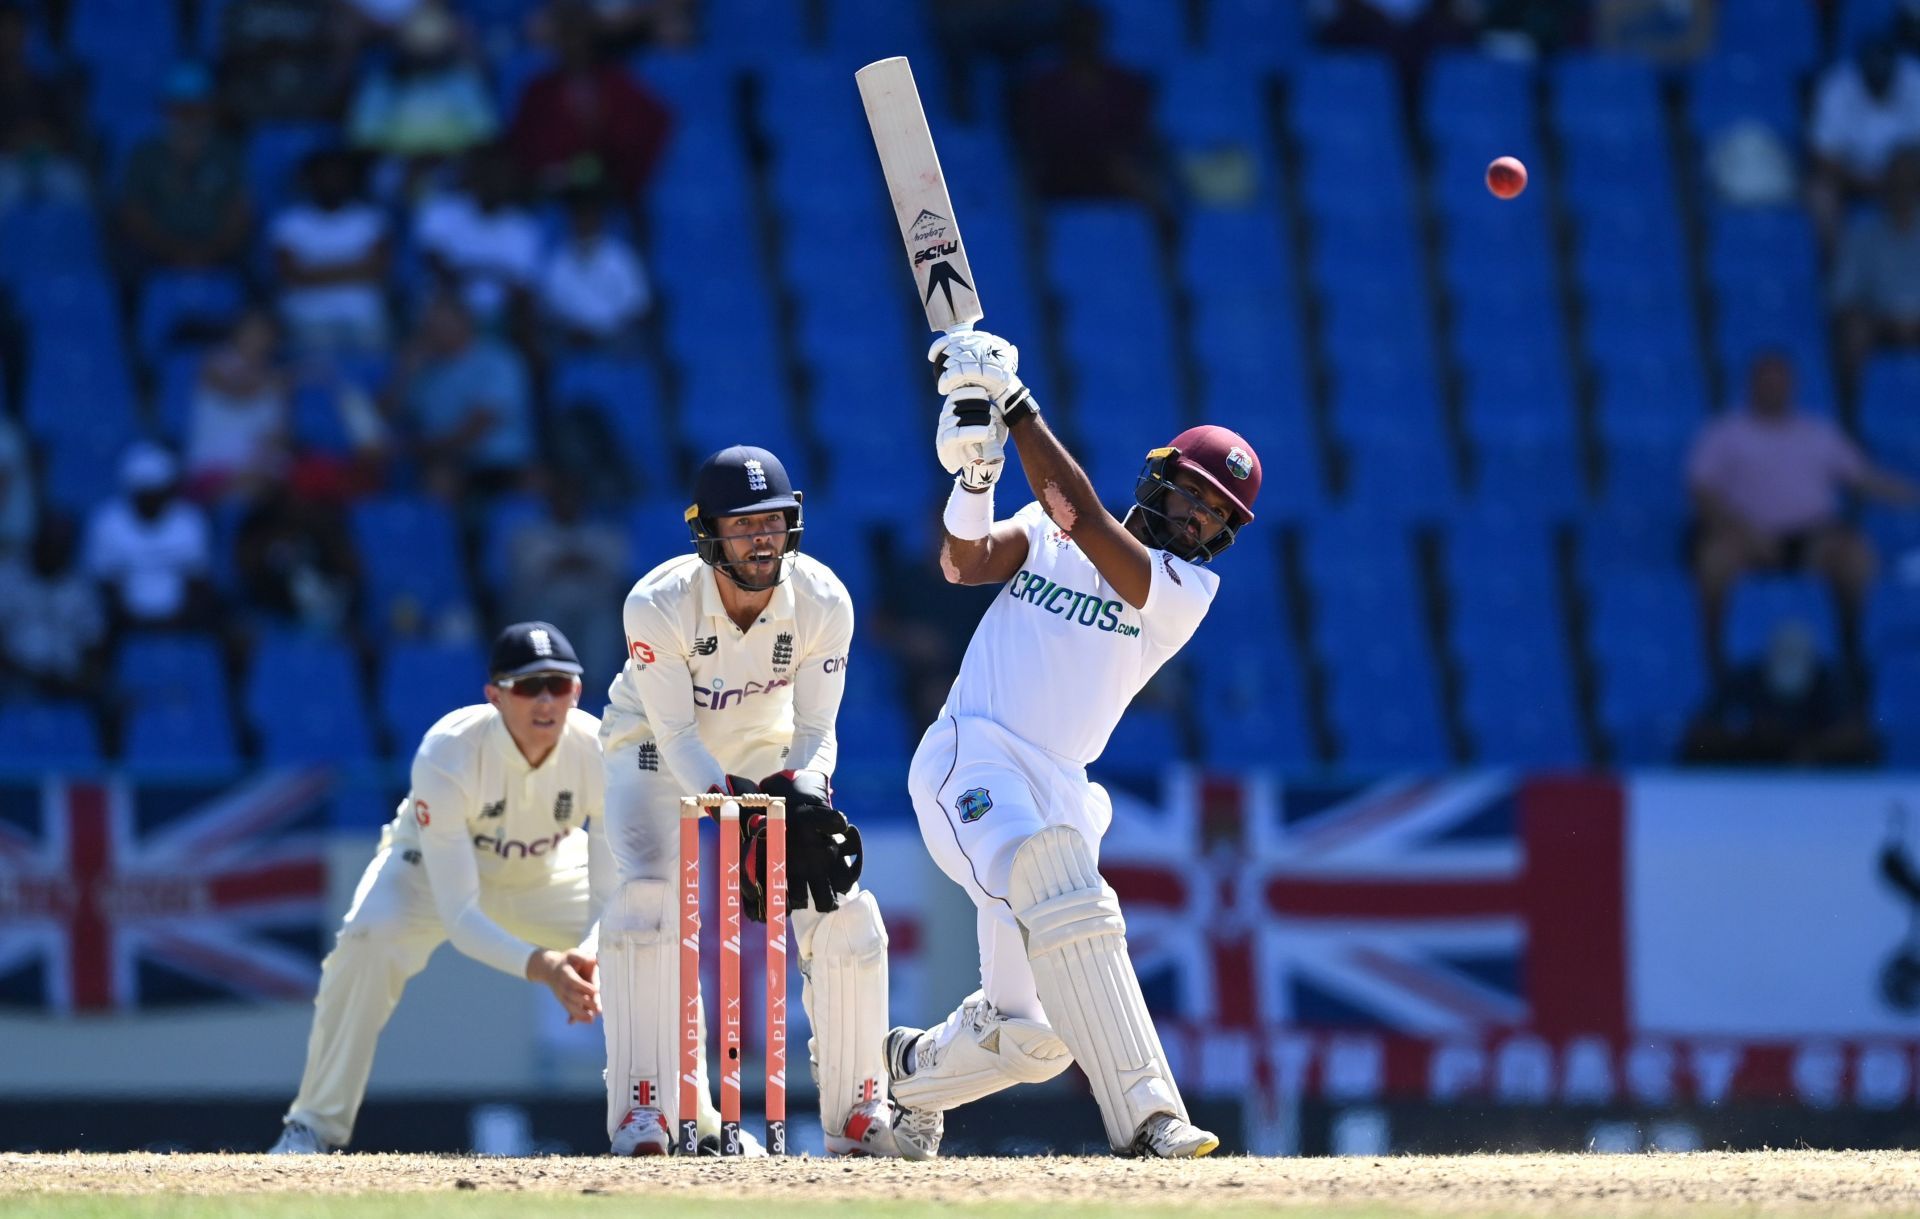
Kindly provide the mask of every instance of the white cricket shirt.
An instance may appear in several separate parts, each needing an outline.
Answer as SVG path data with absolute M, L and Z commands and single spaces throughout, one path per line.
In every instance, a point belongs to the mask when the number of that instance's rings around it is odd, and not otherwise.
M 987 718 L 1044 750 L 1084 766 L 1099 756 L 1130 701 L 1154 674 L 1195 633 L 1218 588 L 1216 574 L 1160 549 L 1151 551 L 1152 573 L 1147 604 L 1136 610 L 1119 595 L 1072 540 L 1033 501 L 1011 519 L 1025 527 L 1029 549 L 1021 570 L 1005 586 L 974 630 L 946 705 L 951 714 Z
M 418 851 L 426 868 L 436 907 L 454 945 L 469 956 L 519 977 L 536 947 L 503 929 L 480 909 L 482 885 L 539 886 L 556 872 L 579 868 L 584 847 L 596 917 L 615 880 L 604 824 L 605 775 L 598 739 L 599 720 L 574 708 L 557 745 L 539 767 L 529 765 L 491 704 L 478 704 L 449 713 L 428 730 L 413 760 L 411 788 L 392 826 L 391 843 L 395 852 Z
M 828 566 L 802 553 L 786 557 L 787 574 L 758 618 L 744 632 L 728 617 L 715 581 L 724 578 L 691 553 L 666 562 L 644 576 L 627 595 L 623 614 L 629 658 L 612 684 L 601 735 L 608 749 L 650 739 L 686 794 L 703 794 L 751 755 L 769 747 L 786 748 L 787 767 L 832 773 L 837 753 L 834 723 L 843 693 L 854 619 L 850 595 Z

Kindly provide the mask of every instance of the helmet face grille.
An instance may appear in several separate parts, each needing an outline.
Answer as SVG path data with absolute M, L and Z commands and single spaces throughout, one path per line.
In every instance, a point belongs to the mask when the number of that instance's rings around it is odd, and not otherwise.
M 1208 562 L 1233 544 L 1240 523 L 1222 518 L 1190 492 L 1174 483 L 1171 474 L 1179 459 L 1179 450 L 1169 447 L 1151 451 L 1135 482 L 1135 508 L 1140 512 L 1153 545 L 1192 562 Z M 1221 521 L 1221 528 L 1212 538 L 1193 547 L 1185 546 L 1175 538 L 1172 524 L 1163 507 L 1168 494 L 1179 494 L 1201 511 Z
M 745 591 L 756 592 L 772 588 L 784 581 L 789 565 L 783 558 L 799 552 L 804 531 L 803 508 L 797 502 L 795 507 L 781 509 L 787 520 L 784 542 L 780 551 L 783 561 L 778 564 L 774 578 L 769 582 L 760 582 L 744 578 L 726 557 L 723 542 L 717 531 L 718 518 L 702 515 L 698 503 L 686 509 L 685 518 L 696 553 L 700 560 L 721 573 Z

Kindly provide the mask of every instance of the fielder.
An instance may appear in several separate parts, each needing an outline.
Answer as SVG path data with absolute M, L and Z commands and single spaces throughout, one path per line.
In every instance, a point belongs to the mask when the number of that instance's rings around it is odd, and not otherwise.
M 940 1113 L 1014 1084 L 1047 1080 L 1077 1061 L 1091 1082 L 1113 1150 L 1143 1157 L 1184 1158 L 1211 1153 L 1219 1139 L 1190 1122 L 1128 957 L 1121 907 L 1097 870 L 1098 845 L 1113 816 L 1107 793 L 1085 775 L 1133 696 L 1197 629 L 1218 588 L 1208 564 L 1250 520 L 1262 473 L 1251 446 L 1225 427 L 1196 427 L 1149 453 L 1124 522 L 1106 513 L 1083 471 L 1047 427 L 1017 375 L 1017 348 L 977 330 L 943 337 L 930 350 L 945 400 L 937 434 L 939 460 L 957 478 L 943 517 L 942 569 L 950 583 L 1005 583 L 974 633 L 941 717 L 926 732 L 910 766 L 909 788 L 924 838 L 938 866 L 969 893 L 977 908 L 982 985 L 937 1029 L 895 1028 L 886 1041 L 895 1102 L 938 1139 Z M 1036 498 L 1007 520 L 995 521 L 991 496 L 1011 434 Z
M 590 1021 L 599 1010 L 595 974 L 594 922 L 614 884 L 602 813 L 605 781 L 597 738 L 599 720 L 577 708 L 582 668 L 569 641 L 549 623 L 531 622 L 506 627 L 491 647 L 486 702 L 451 712 L 428 730 L 413 759 L 410 792 L 382 833 L 380 848 L 361 880 L 332 951 L 324 961 L 303 1079 L 273 1154 L 312 1154 L 346 1146 L 362 1102 L 378 1038 L 405 987 L 443 940 L 484 964 L 549 987 L 574 1021 Z
M 677 854 L 680 799 L 688 794 L 765 792 L 787 798 L 791 927 L 803 978 L 802 1000 L 814 1032 L 810 1047 L 828 1153 L 927 1158 L 912 1125 L 902 1125 L 884 1090 L 888 939 L 876 901 L 859 887 L 859 835 L 831 805 L 829 781 L 837 756 L 835 729 L 853 629 L 850 595 L 828 567 L 800 552 L 803 508 L 779 459 L 764 449 L 740 446 L 714 453 L 699 469 L 687 518 L 696 553 L 669 560 L 637 582 L 623 605 L 628 659 L 612 687 L 601 735 L 607 770 L 609 838 L 620 882 L 601 929 L 601 989 L 607 1045 L 608 1132 L 615 1155 L 666 1154 L 678 1122 L 676 1011 L 666 997 L 678 992 Z M 764 868 L 764 844 L 750 834 L 743 850 L 743 904 L 750 917 L 765 908 L 756 891 Z M 718 1136 L 719 1119 L 707 1091 L 703 1048 L 698 1089 L 702 1140 Z M 747 1154 L 765 1153 L 743 1130 Z

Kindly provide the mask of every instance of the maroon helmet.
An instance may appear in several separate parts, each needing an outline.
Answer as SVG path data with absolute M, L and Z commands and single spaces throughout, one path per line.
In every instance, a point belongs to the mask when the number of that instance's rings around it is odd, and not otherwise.
M 1162 504 L 1167 494 L 1188 494 L 1170 481 L 1174 469 L 1185 469 L 1205 480 L 1233 503 L 1234 510 L 1221 531 L 1195 554 L 1182 556 L 1194 561 L 1207 561 L 1231 545 L 1239 528 L 1253 521 L 1252 505 L 1260 490 L 1261 462 L 1250 444 L 1235 431 L 1215 425 L 1201 425 L 1184 431 L 1165 446 L 1150 451 L 1136 483 L 1136 503 L 1157 546 L 1170 550 L 1171 534 Z

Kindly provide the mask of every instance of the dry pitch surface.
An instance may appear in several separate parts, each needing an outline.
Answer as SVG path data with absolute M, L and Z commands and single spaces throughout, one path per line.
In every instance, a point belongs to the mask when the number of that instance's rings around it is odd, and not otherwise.
M 952 1160 L 920 1165 L 878 1161 L 698 1161 L 349 1155 L 293 1159 L 256 1156 L 0 1154 L 0 1214 L 10 1219 L 91 1219 L 100 1216 L 410 1219 L 576 1216 L 750 1215 L 767 1219 L 861 1219 L 940 1212 L 983 1216 L 1145 1217 L 1252 1211 L 1380 1219 L 1402 1216 L 1572 1216 L 1920 1215 L 1920 1153 L 1771 1152 L 1747 1154 L 1308 1159 L 1213 1158 L 1180 1164 L 1073 1158 Z

